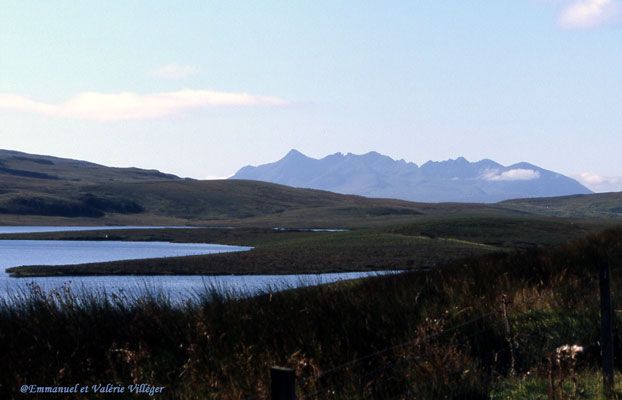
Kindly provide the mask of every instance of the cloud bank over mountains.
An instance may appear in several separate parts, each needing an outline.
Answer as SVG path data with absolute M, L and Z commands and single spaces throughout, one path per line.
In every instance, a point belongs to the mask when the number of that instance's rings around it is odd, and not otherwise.
M 615 192 L 622 191 L 622 177 L 607 177 L 603 176 L 590 172 L 584 172 L 575 177 L 578 181 L 592 190 L 596 192 Z
M 486 170 L 483 175 L 483 179 L 491 181 L 516 181 L 531 180 L 540 178 L 540 174 L 538 171 L 530 169 L 524 169 L 518 168 L 501 172 L 497 169 L 491 170 Z
M 544 197 L 592 193 L 589 189 L 573 179 L 528 163 L 518 163 L 507 167 L 488 159 L 475 162 L 470 162 L 462 157 L 456 159 L 439 162 L 429 161 L 421 166 L 402 160 L 395 160 L 375 152 L 360 155 L 336 153 L 320 159 L 313 159 L 293 149 L 282 159 L 276 162 L 255 167 L 247 166 L 239 170 L 231 179 L 245 179 L 258 180 L 298 187 L 318 189 L 347 194 L 355 194 L 370 197 L 393 198 L 415 201 L 430 202 L 495 202 L 513 198 Z

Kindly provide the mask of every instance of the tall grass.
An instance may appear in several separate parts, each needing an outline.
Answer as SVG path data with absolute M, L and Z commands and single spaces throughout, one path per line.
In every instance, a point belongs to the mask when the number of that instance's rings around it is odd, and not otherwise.
M 238 399 L 268 393 L 270 365 L 294 367 L 298 376 L 300 395 L 315 393 L 336 398 L 394 396 L 425 398 L 487 398 L 510 376 L 510 346 L 515 350 L 517 376 L 546 376 L 547 354 L 563 343 L 593 344 L 598 340 L 598 313 L 595 281 L 591 278 L 600 262 L 622 267 L 622 230 L 618 229 L 553 248 L 471 257 L 427 273 L 419 272 L 380 276 L 279 292 L 268 291 L 252 298 L 241 298 L 209 286 L 192 301 L 180 304 L 158 293 L 140 297 L 124 293 L 75 293 L 71 285 L 47 293 L 33 284 L 29 290 L 0 302 L 0 398 L 20 398 L 20 385 L 122 384 L 143 383 L 166 387 L 159 398 L 176 399 Z M 510 338 L 505 330 L 499 300 L 503 294 L 509 300 Z M 614 299 L 622 299 L 614 290 Z

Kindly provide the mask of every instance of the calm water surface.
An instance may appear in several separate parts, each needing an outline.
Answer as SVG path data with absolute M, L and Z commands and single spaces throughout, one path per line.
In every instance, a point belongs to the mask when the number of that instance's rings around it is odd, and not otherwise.
M 27 233 L 50 232 L 73 231 L 107 230 L 134 229 L 163 229 L 167 228 L 178 229 L 195 229 L 199 227 L 164 226 L 102 226 L 98 227 L 88 226 L 0 226 L 0 234 Z M 220 229 L 229 229 L 232 227 L 217 227 Z
M 278 289 L 333 282 L 339 280 L 357 278 L 370 275 L 369 273 L 343 273 L 314 275 L 238 276 L 144 276 L 138 277 L 124 276 L 62 277 L 27 278 L 9 278 L 7 272 L 0 272 L 0 297 L 26 289 L 27 283 L 34 282 L 45 290 L 49 290 L 60 287 L 70 281 L 72 287 L 92 291 L 105 290 L 109 293 L 121 289 L 128 292 L 139 293 L 148 290 L 161 291 L 174 298 L 182 299 L 198 292 L 202 292 L 206 287 L 215 286 L 224 291 L 234 291 L 240 294 L 252 294 L 268 288 Z M 0 271 L 13 266 L 30 265 L 59 265 L 122 260 L 197 255 L 236 251 L 248 251 L 252 247 L 231 246 L 211 244 L 187 244 L 160 242 L 82 241 L 8 240 L 0 240 Z M 3 227 L 0 233 L 41 232 L 41 228 L 62 231 L 65 227 Z M 93 227 L 66 227 L 71 230 L 86 229 L 102 229 Z M 128 229 L 128 227 L 105 227 L 115 229 Z M 137 229 L 142 227 L 130 227 Z

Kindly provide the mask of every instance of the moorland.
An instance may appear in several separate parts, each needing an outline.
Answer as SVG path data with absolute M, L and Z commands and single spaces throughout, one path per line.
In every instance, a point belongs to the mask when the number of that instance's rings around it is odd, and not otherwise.
M 269 391 L 269 367 L 276 364 L 293 368 L 298 376 L 298 395 L 316 398 L 543 398 L 595 398 L 601 390 L 599 372 L 599 339 L 598 268 L 606 263 L 612 270 L 614 306 L 622 299 L 621 193 L 511 200 L 493 204 L 419 203 L 345 195 L 251 181 L 189 181 L 155 171 L 116 169 L 51 157 L 0 152 L 0 222 L 7 225 L 168 225 L 231 227 L 236 229 L 179 229 L 70 232 L 6 235 L 1 238 L 107 240 L 146 240 L 254 245 L 251 252 L 152 260 L 53 267 L 20 267 L 11 271 L 16 276 L 108 274 L 242 274 L 396 270 L 407 272 L 319 286 L 264 293 L 247 299 L 210 288 L 182 306 L 156 293 L 138 298 L 129 293 L 85 293 L 70 285 L 46 293 L 33 283 L 26 292 L 0 301 L 0 392 L 3 398 L 18 398 L 20 385 L 118 384 L 143 383 L 166 387 L 160 398 L 184 399 L 264 397 Z M 565 344 L 581 344 L 587 354 L 580 364 L 557 364 L 556 349 Z M 620 317 L 616 312 L 614 320 L 617 362 L 622 361 Z M 313 232 L 307 228 L 340 228 L 343 232 Z

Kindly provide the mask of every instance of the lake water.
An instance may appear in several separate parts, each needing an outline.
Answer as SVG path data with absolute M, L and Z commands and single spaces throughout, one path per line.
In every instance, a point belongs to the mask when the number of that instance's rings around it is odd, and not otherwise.
M 251 295 L 269 287 L 275 289 L 297 287 L 332 282 L 345 279 L 352 279 L 370 275 L 369 273 L 344 273 L 313 275 L 237 276 L 138 276 L 47 277 L 35 278 L 10 278 L 6 272 L 0 272 L 0 297 L 23 291 L 28 283 L 34 282 L 46 291 L 63 286 L 66 282 L 71 281 L 71 286 L 79 290 L 98 291 L 105 290 L 109 293 L 121 289 L 127 292 L 139 293 L 148 290 L 165 293 L 173 298 L 182 299 L 203 291 L 205 287 L 216 286 L 225 291 L 234 291 L 240 294 Z M 121 260 L 183 256 L 236 251 L 248 251 L 251 247 L 232 246 L 209 244 L 191 244 L 158 242 L 82 241 L 14 240 L 0 240 L 0 271 L 13 266 L 30 265 L 60 265 Z M 42 232 L 38 228 L 65 230 L 64 227 L 14 227 L 11 233 L 24 232 Z M 126 229 L 129 227 L 114 227 L 118 229 Z M 75 226 L 70 230 L 77 230 Z M 100 229 L 91 227 L 87 229 Z
M 134 229 L 163 229 L 167 228 L 176 229 L 196 229 L 197 227 L 166 226 L 104 226 L 100 227 L 86 226 L 0 226 L 0 234 L 27 233 L 50 232 L 73 231 L 107 230 Z M 233 229 L 230 227 L 218 227 L 218 229 Z

